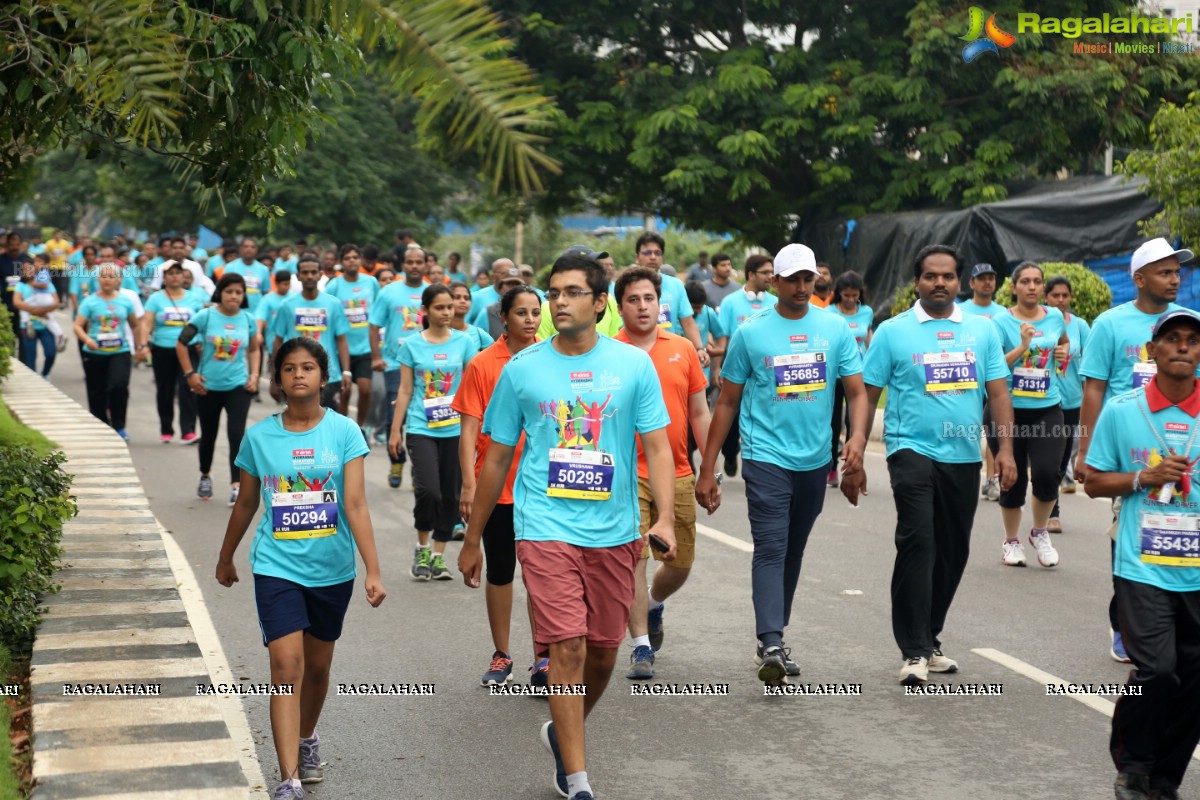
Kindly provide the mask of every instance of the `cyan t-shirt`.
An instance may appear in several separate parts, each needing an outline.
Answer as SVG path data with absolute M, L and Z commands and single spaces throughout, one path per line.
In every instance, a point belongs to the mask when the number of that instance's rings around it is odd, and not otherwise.
M 369 310 L 380 291 L 377 279 L 370 275 L 360 272 L 355 282 L 346 281 L 345 276 L 339 276 L 328 282 L 324 291 L 340 300 L 349 325 L 347 340 L 350 356 L 370 354 L 369 325 Z
M 750 318 L 765 309 L 774 307 L 778 301 L 777 297 L 767 292 L 763 292 L 761 298 L 752 298 L 743 290 L 732 293 L 724 298 L 719 307 L 719 317 L 721 325 L 729 336 Z
M 476 326 L 468 325 L 464 332 L 472 341 L 479 352 L 485 349 L 495 342 L 488 331 Z
M 383 288 L 369 310 L 369 324 L 383 329 L 381 354 L 389 371 L 397 370 L 400 366 L 399 356 L 401 345 L 405 339 L 422 330 L 423 325 L 422 296 L 426 285 L 410 287 L 403 281 L 396 281 Z
M 523 431 L 526 437 L 514 487 L 514 527 L 517 540 L 564 542 L 581 547 L 604 548 L 630 543 L 639 537 L 636 435 L 665 428 L 670 422 L 658 377 L 647 352 L 600 335 L 595 348 L 583 355 L 567 356 L 555 351 L 552 340 L 540 341 L 515 355 L 501 373 L 485 413 L 482 430 L 500 444 L 515 446 Z
M 1063 409 L 1077 409 L 1081 407 L 1083 394 L 1083 376 L 1079 373 L 1082 356 L 1088 346 L 1090 328 L 1085 320 L 1077 314 L 1072 314 L 1067 324 L 1067 332 L 1070 342 L 1070 346 L 1067 362 L 1058 364 L 1059 388 Z
M 1065 332 L 1066 326 L 1062 313 L 1056 308 L 1040 306 L 1046 313 L 1042 319 L 1033 323 L 1035 333 L 1026 350 L 1012 366 L 1009 379 L 1009 388 L 1014 409 L 1037 409 L 1053 407 L 1062 403 L 1059 388 L 1060 380 L 1054 350 Z M 1002 350 L 1007 353 L 1021 344 L 1020 329 L 1022 322 L 1010 310 L 993 318 L 1000 334 Z
M 201 340 L 202 349 L 199 362 L 195 368 L 204 379 L 206 388 L 212 391 L 227 391 L 247 385 L 249 377 L 247 355 L 252 337 L 257 334 L 257 325 L 252 314 L 246 309 L 241 309 L 233 316 L 227 316 L 216 307 L 202 309 L 192 317 L 191 324 L 196 327 Z
M 277 313 L 270 337 L 278 335 L 283 342 L 302 336 L 314 339 L 325 349 L 329 360 L 329 376 L 331 384 L 340 381 L 343 368 L 338 352 L 337 337 L 347 335 L 349 328 L 341 303 L 337 298 L 319 291 L 315 299 L 309 300 L 301 294 L 294 294 L 285 299 Z
M 472 294 L 472 304 L 464 320 L 469 324 L 479 326 L 487 326 L 487 308 L 501 299 L 500 295 L 494 287 L 489 285 Z
M 660 273 L 660 277 L 662 282 L 658 326 L 678 335 L 683 335 L 682 320 L 694 316 L 684 283 L 675 277 Z
M 245 434 L 235 463 L 260 481 L 264 509 L 249 550 L 253 574 L 280 578 L 310 587 L 333 586 L 356 578 L 355 543 L 344 512 L 344 468 L 352 460 L 366 456 L 369 450 L 358 426 L 347 417 L 327 410 L 318 424 L 307 432 L 292 432 L 285 429 L 278 413 L 252 426 Z
M 962 309 L 964 314 L 971 316 L 976 316 L 995 320 L 1000 315 L 1008 313 L 1008 309 L 993 300 L 988 306 L 981 306 L 975 303 L 973 299 L 969 299 L 956 304 Z
M 154 326 L 150 342 L 154 347 L 174 348 L 181 331 L 204 306 L 192 293 L 183 290 L 182 297 L 177 301 L 172 301 L 165 290 L 158 290 L 145 303 L 145 311 L 154 315 Z
M 54 294 L 53 289 L 36 289 L 30 284 L 22 282 L 18 282 L 15 286 L 17 292 L 21 294 L 26 301 L 36 295 L 44 295 L 49 296 Z M 35 330 L 44 330 L 46 327 L 45 322 L 43 317 L 31 314 L 30 318 Z
M 722 377 L 743 387 L 739 421 L 744 458 L 765 462 L 796 472 L 828 468 L 833 434 L 828 421 L 832 416 L 835 380 L 862 372 L 862 362 L 845 318 L 810 308 L 801 320 L 785 319 L 775 307 L 750 318 L 733 333 L 722 369 Z
M 270 279 L 271 275 L 269 270 L 257 260 L 248 265 L 240 258 L 225 265 L 224 274 L 237 274 L 242 276 L 245 281 L 246 295 L 251 312 L 255 311 L 263 296 L 264 291 L 269 292 L 271 284 Z
M 707 346 L 708 342 L 708 337 L 711 333 L 714 342 L 718 339 L 729 335 L 722 324 L 716 311 L 705 304 L 699 314 L 694 314 L 701 342 Z M 706 379 L 710 377 L 710 366 L 703 366 L 703 373 Z
M 126 323 L 131 315 L 135 314 L 136 307 L 132 298 L 119 292 L 113 299 L 105 299 L 96 294 L 90 295 L 80 303 L 78 314 L 88 320 L 88 335 L 99 347 L 94 350 L 84 345 L 83 352 L 93 354 L 110 355 L 130 352 L 131 344 L 127 337 Z
M 1144 387 L 1157 372 L 1157 365 L 1149 356 L 1146 345 L 1150 340 L 1153 326 L 1161 315 L 1142 313 L 1131 301 L 1103 312 L 1094 321 L 1079 371 L 1083 377 L 1108 381 L 1104 401 L 1106 402 L 1135 388 Z M 1163 313 L 1183 308 L 1171 302 Z
M 867 385 L 888 388 L 884 419 L 884 440 L 888 457 L 906 448 L 940 463 L 978 463 L 980 459 L 980 438 L 982 431 L 982 409 L 988 381 L 1008 378 L 1010 373 L 1002 352 L 997 327 L 985 318 L 963 314 L 959 323 L 948 319 L 920 320 L 914 307 L 880 324 L 875 332 L 866 356 L 863 377 Z
M 225 265 L 225 260 L 222 253 L 215 253 L 205 262 L 205 272 L 208 277 L 213 278 L 217 269 Z
M 1186 497 L 1178 485 L 1168 504 L 1158 503 L 1159 487 L 1145 487 L 1135 494 L 1125 496 L 1120 509 L 1114 559 L 1114 575 L 1174 592 L 1200 592 L 1200 506 L 1196 483 L 1200 471 L 1194 462 L 1190 469 L 1190 491 Z M 1177 454 L 1186 454 L 1193 463 L 1198 453 L 1200 441 L 1194 442 L 1190 454 L 1186 446 L 1200 421 L 1176 406 L 1169 406 L 1156 413 L 1150 413 L 1142 388 L 1119 395 L 1104 404 L 1092 435 L 1086 462 L 1091 469 L 1107 472 L 1130 472 L 1158 465 L 1164 455 L 1159 437 Z
M 268 356 L 271 354 L 274 337 L 273 331 L 276 318 L 283 302 L 292 295 L 281 295 L 273 291 L 264 295 L 255 312 L 255 319 L 266 323 L 264 328 L 265 338 L 264 346 Z
M 865 357 L 867 347 L 866 342 L 871 330 L 874 316 L 872 308 L 864 304 L 859 304 L 854 314 L 845 314 L 837 304 L 831 303 L 826 310 L 835 312 L 845 318 L 855 340 L 861 357 Z
M 467 363 L 479 352 L 474 339 L 463 332 L 451 329 L 449 340 L 439 344 L 429 343 L 421 333 L 405 339 L 399 355 L 400 364 L 411 368 L 414 374 L 412 399 L 406 412 L 406 427 L 408 434 L 416 434 L 437 438 L 458 437 L 461 427 L 459 413 L 451 407 Z

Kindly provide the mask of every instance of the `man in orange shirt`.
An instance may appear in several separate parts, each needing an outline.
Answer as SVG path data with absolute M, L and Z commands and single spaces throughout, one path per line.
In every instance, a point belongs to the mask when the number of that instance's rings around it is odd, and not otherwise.
M 833 281 L 829 265 L 823 262 L 816 263 L 819 274 L 814 287 L 814 292 L 810 299 L 810 304 L 822 308 L 827 308 L 833 297 Z
M 671 421 L 667 431 L 676 469 L 675 498 L 675 535 L 679 552 L 671 563 L 661 561 L 658 551 L 646 546 L 635 575 L 635 597 L 630 611 L 629 630 L 634 650 L 626 677 L 634 680 L 654 678 L 655 653 L 662 645 L 663 601 L 679 590 L 687 580 L 694 559 L 696 532 L 696 509 L 693 471 L 688 455 L 688 432 L 689 424 L 698 445 L 707 440 L 710 414 L 706 398 L 707 381 L 695 349 L 689 340 L 657 325 L 661 298 L 661 279 L 656 271 L 643 267 L 632 267 L 621 273 L 615 284 L 614 295 L 625 326 L 614 338 L 645 350 L 650 356 L 661 382 L 664 399 Z M 640 524 L 643 535 L 658 518 L 650 487 L 648 465 L 638 437 L 638 459 Z M 655 572 L 651 588 L 646 585 L 647 561 L 651 552 L 660 563 Z

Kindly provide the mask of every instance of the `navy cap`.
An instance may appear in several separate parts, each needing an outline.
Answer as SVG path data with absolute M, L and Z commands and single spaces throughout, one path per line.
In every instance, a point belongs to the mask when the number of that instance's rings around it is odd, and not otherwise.
M 563 252 L 561 256 L 582 256 L 597 259 L 609 258 L 609 253 L 605 251 L 596 252 L 584 245 L 572 245 Z
M 1182 321 L 1189 321 L 1198 329 L 1200 329 L 1200 317 L 1193 311 L 1186 309 L 1178 309 L 1168 312 L 1159 317 L 1152 330 L 1152 339 L 1158 339 L 1165 329 L 1175 323 Z
M 971 271 L 970 278 L 973 279 L 985 274 L 991 274 L 996 275 L 997 273 L 991 264 L 985 262 L 974 264 Z

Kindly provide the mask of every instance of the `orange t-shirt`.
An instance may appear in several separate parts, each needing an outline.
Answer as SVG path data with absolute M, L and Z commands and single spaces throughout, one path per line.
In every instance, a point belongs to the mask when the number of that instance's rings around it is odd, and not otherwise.
M 667 431 L 676 469 L 676 477 L 684 477 L 694 472 L 688 456 L 689 399 L 693 394 L 706 391 L 708 385 L 695 348 L 689 340 L 660 328 L 657 341 L 649 353 L 659 379 L 670 420 Z M 648 467 L 639 434 L 637 438 L 638 474 L 640 478 L 649 478 Z M 614 338 L 618 341 L 630 344 L 626 329 L 621 329 Z
M 497 341 L 477 354 L 468 364 L 451 407 L 461 414 L 469 415 L 482 421 L 487 405 L 503 369 L 511 358 L 506 341 L 508 335 L 502 335 Z M 513 488 L 526 436 L 522 433 L 514 449 L 513 460 L 501 494 L 497 502 L 510 505 L 514 503 Z M 477 440 L 474 472 L 477 482 L 480 475 L 486 454 L 492 438 L 480 431 Z
M 810 297 L 810 304 L 820 308 L 827 308 L 832 301 L 833 297 L 832 292 L 828 298 L 823 300 L 814 293 Z

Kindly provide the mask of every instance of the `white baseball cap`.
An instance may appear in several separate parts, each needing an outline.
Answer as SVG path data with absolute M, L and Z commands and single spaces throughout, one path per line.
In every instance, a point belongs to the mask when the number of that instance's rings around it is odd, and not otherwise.
M 774 257 L 774 276 L 787 277 L 799 272 L 806 271 L 817 275 L 821 274 L 817 268 L 814 251 L 805 245 L 796 243 L 785 245 Z
M 1180 264 L 1192 261 L 1195 256 L 1192 250 L 1186 249 L 1174 250 L 1166 239 L 1159 237 L 1146 242 L 1136 249 L 1131 259 L 1130 270 L 1131 276 L 1147 265 L 1172 256 L 1176 256 Z

